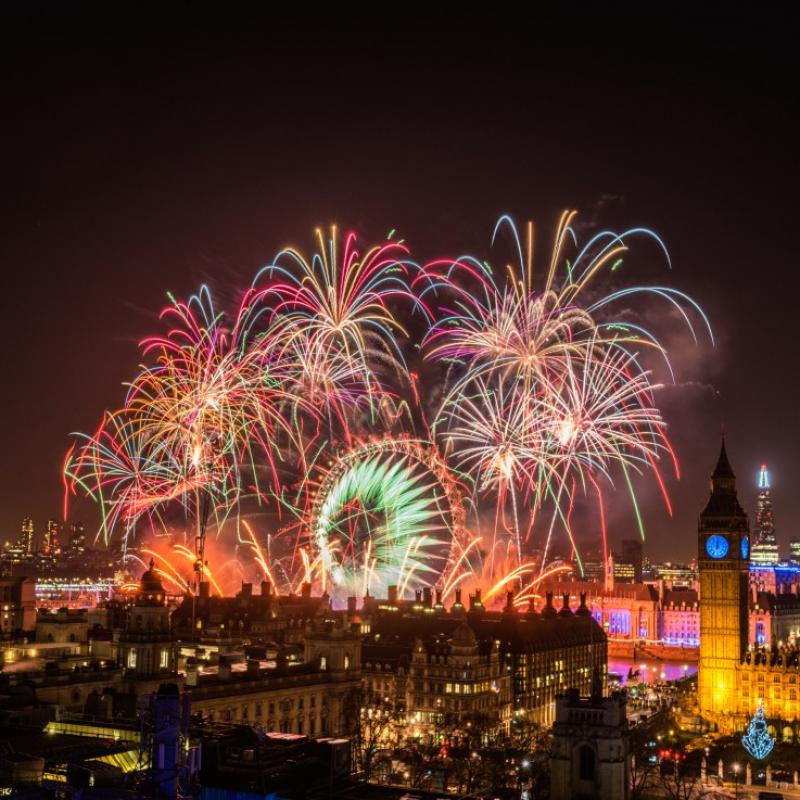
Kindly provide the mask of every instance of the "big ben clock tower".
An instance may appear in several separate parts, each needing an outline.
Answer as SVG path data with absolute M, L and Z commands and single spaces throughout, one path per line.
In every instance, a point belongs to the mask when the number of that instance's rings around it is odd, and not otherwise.
M 736 492 L 735 476 L 728 460 L 723 440 L 718 462 L 711 479 L 711 493 L 705 509 L 698 519 L 698 559 L 700 586 L 700 623 L 699 698 L 701 714 L 713 717 L 736 712 L 736 670 L 746 653 L 748 638 L 748 604 L 749 526 L 747 516 L 739 504 Z

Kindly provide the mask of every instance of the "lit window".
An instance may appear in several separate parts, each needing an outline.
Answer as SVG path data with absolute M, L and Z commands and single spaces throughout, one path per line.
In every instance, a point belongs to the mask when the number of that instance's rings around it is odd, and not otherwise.
M 137 652 L 134 648 L 128 651 L 127 667 L 131 669 L 135 669 L 137 664 Z
M 320 670 L 324 670 L 323 671 L 327 669 L 327 657 L 325 656 L 321 656 L 320 659 Z
M 350 659 L 349 655 L 346 654 L 344 657 L 344 669 L 348 671 L 350 664 Z
M 163 669 L 169 669 L 169 650 L 165 648 L 161 650 L 160 657 L 160 667 Z

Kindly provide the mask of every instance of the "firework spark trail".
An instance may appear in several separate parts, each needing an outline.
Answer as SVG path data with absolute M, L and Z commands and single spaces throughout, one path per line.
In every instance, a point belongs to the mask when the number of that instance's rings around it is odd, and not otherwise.
M 491 240 L 508 235 L 516 263 L 497 269 L 474 256 L 434 260 L 420 268 L 401 239 L 361 248 L 354 234 L 318 233 L 316 253 L 285 247 L 257 275 L 230 316 L 218 310 L 206 286 L 184 303 L 173 298 L 160 316 L 167 331 L 141 341 L 143 364 L 128 388 L 124 407 L 105 416 L 93 435 L 77 437 L 64 462 L 65 505 L 80 492 L 97 502 L 103 519 L 98 536 L 132 539 L 146 528 L 166 530 L 168 515 L 177 510 L 201 531 L 209 514 L 219 536 L 229 515 L 234 516 L 242 551 L 278 589 L 292 591 L 305 582 L 330 591 L 383 591 L 393 583 L 403 593 L 437 582 L 445 595 L 472 579 L 490 584 L 489 598 L 515 583 L 526 597 L 553 568 L 546 562 L 557 528 L 563 528 L 580 565 L 571 519 L 578 493 L 591 493 L 598 505 L 606 555 L 606 508 L 602 490 L 622 475 L 641 534 L 645 526 L 630 476 L 652 473 L 669 512 L 669 496 L 658 462 L 667 455 L 678 475 L 678 464 L 654 398 L 659 386 L 641 363 L 649 351 L 663 359 L 671 376 L 674 368 L 656 333 L 630 319 L 631 310 L 613 311 L 634 297 L 667 303 L 697 342 L 696 317 L 713 338 L 705 314 L 689 296 L 665 286 L 613 286 L 632 238 L 650 238 L 667 256 L 662 240 L 649 230 L 601 231 L 581 245 L 573 228 L 574 212 L 564 212 L 544 271 L 534 270 L 534 227 L 529 222 L 522 236 L 509 216 L 500 217 Z M 419 344 L 425 360 L 445 364 L 447 373 L 442 399 L 430 426 L 424 408 L 431 395 L 405 364 L 408 314 L 418 314 L 427 327 Z M 241 508 L 249 501 L 290 517 L 261 547 Z M 480 524 L 480 502 L 494 497 L 495 523 L 491 538 L 468 529 L 461 484 L 471 486 L 475 526 Z M 522 543 L 537 545 L 545 506 L 550 514 L 537 572 Z M 174 553 L 181 560 L 197 559 L 184 545 Z M 217 576 L 239 563 L 217 561 Z M 175 575 L 160 561 L 159 572 Z M 370 435 L 378 444 L 361 446 Z
M 366 407 L 374 423 L 383 411 L 391 415 L 393 404 L 381 373 L 388 373 L 408 386 L 409 378 L 398 338 L 409 334 L 389 306 L 399 301 L 429 317 L 427 307 L 411 290 L 409 280 L 420 269 L 409 257 L 409 249 L 400 242 L 389 241 L 369 248 L 361 255 L 354 232 L 346 234 L 341 248 L 335 226 L 328 240 L 317 230 L 318 250 L 310 259 L 297 249 L 288 248 L 280 252 L 270 265 L 259 271 L 253 283 L 270 319 L 270 345 L 278 362 L 297 365 L 287 376 L 297 384 L 296 393 L 304 396 L 322 412 L 331 429 L 335 418 L 344 436 L 349 439 L 352 408 Z
M 612 482 L 612 470 L 619 466 L 630 488 L 629 471 L 653 470 L 669 509 L 669 502 L 656 462 L 662 451 L 673 453 L 652 395 L 658 387 L 639 366 L 638 348 L 656 349 L 670 363 L 656 336 L 638 325 L 594 316 L 632 295 L 654 295 L 677 308 L 696 342 L 697 337 L 685 307 L 697 313 L 711 336 L 710 328 L 701 308 L 683 293 L 663 287 L 636 287 L 616 291 L 592 302 L 590 289 L 601 273 L 617 270 L 630 238 L 638 234 L 654 239 L 667 254 L 662 241 L 647 229 L 635 229 L 619 234 L 603 230 L 586 243 L 571 262 L 566 255 L 567 246 L 578 242 L 571 225 L 574 214 L 565 214 L 560 222 L 542 290 L 537 292 L 533 280 L 533 228 L 529 224 L 525 248 L 511 218 L 504 217 L 496 224 L 493 240 L 501 229 L 509 231 L 519 260 L 516 268 L 509 265 L 499 279 L 488 263 L 470 256 L 432 262 L 423 269 L 427 284 L 419 294 L 433 293 L 439 299 L 440 314 L 423 341 L 428 359 L 461 365 L 446 391 L 433 432 L 455 447 L 454 462 L 474 475 L 478 492 L 493 484 L 499 521 L 507 501 L 512 506 L 518 565 L 523 563 L 517 489 L 531 499 L 529 531 L 541 502 L 552 497 L 555 506 L 539 570 L 543 574 L 556 518 L 560 518 L 575 548 L 569 521 L 575 493 L 563 489 L 574 473 L 585 491 L 589 481 L 599 490 L 597 477 Z M 560 506 L 562 495 L 569 499 L 570 511 L 565 517 Z M 632 502 L 639 522 L 638 504 L 632 494 Z M 495 539 L 502 533 L 495 524 Z

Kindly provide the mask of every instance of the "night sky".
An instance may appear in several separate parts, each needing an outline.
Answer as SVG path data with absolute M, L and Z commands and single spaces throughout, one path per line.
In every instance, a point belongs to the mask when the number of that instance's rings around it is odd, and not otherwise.
M 491 227 L 501 212 L 536 221 L 541 239 L 549 238 L 562 208 L 578 208 L 585 223 L 621 228 L 645 224 L 659 232 L 671 250 L 672 273 L 647 246 L 630 256 L 631 274 L 686 290 L 706 309 L 718 344 L 693 347 L 686 335 L 667 335 L 680 385 L 665 390 L 660 400 L 684 471 L 681 482 L 669 481 L 676 514 L 670 520 L 651 489 L 641 488 L 650 556 L 688 559 L 694 552 L 696 516 L 703 506 L 723 424 L 743 503 L 753 516 L 757 465 L 767 461 L 772 471 L 778 540 L 785 548 L 800 511 L 797 339 L 798 70 L 795 22 L 754 8 L 729 17 L 729 5 L 693 18 L 615 16 L 576 5 L 561 19 L 434 17 L 375 20 L 198 17 L 194 5 L 170 16 L 39 12 L 2 20 L 2 319 L 6 327 L 3 361 L 0 539 L 15 538 L 22 517 L 33 516 L 39 532 L 61 506 L 60 466 L 72 431 L 94 429 L 104 409 L 117 407 L 138 363 L 137 340 L 154 330 L 168 290 L 185 297 L 207 280 L 221 298 L 231 297 L 285 243 L 311 248 L 313 228 L 335 222 L 376 240 L 396 227 L 419 260 L 468 251 L 488 256 Z M 613 540 L 635 532 L 627 501 L 611 495 Z

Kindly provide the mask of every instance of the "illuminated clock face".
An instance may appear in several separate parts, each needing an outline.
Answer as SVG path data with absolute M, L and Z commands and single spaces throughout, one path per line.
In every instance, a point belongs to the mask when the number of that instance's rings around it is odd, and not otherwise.
M 718 559 L 725 557 L 727 555 L 729 548 L 728 540 L 723 536 L 716 534 L 709 537 L 706 542 L 706 550 L 709 556 L 713 558 Z
M 744 536 L 741 541 L 741 555 L 743 559 L 747 559 L 749 554 L 749 541 L 747 536 Z

